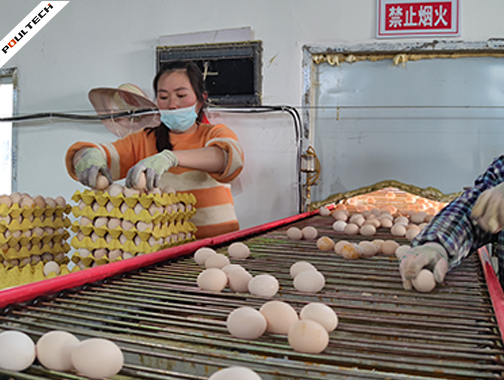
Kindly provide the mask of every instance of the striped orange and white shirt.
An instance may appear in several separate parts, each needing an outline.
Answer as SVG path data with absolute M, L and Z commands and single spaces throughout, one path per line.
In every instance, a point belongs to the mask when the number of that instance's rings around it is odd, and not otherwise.
M 238 230 L 239 224 L 235 213 L 233 200 L 229 183 L 239 175 L 243 167 L 244 156 L 243 151 L 234 132 L 224 125 L 200 124 L 194 133 L 186 134 L 171 134 L 170 139 L 174 151 L 200 148 L 212 146 L 218 146 L 226 152 L 227 161 L 224 171 L 220 173 L 209 173 L 197 170 L 180 167 L 173 167 L 161 177 L 160 188 L 170 184 L 179 193 L 189 192 L 194 194 L 197 200 L 196 207 L 197 211 L 191 220 L 197 227 L 196 237 L 199 239 Z M 157 153 L 155 136 L 153 132 L 148 135 L 146 130 L 140 130 L 112 143 L 102 144 L 96 144 L 85 142 L 76 142 L 67 150 L 66 161 L 67 169 L 72 178 L 77 179 L 72 162 L 75 153 L 85 147 L 96 147 L 102 150 L 107 158 L 107 163 L 114 180 L 125 178 L 129 169 L 139 161 Z

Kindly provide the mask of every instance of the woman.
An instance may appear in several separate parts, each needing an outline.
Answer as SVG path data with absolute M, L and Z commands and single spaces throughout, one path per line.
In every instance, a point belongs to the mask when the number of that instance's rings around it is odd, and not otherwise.
M 205 123 L 204 109 L 207 95 L 204 90 L 203 75 L 196 65 L 190 62 L 171 62 L 164 65 L 156 75 L 153 82 L 157 105 L 160 111 L 161 124 L 153 128 L 147 128 L 131 134 L 111 144 L 97 144 L 78 142 L 72 145 L 67 152 L 66 163 L 69 174 L 87 186 L 94 187 L 99 172 L 104 175 L 111 181 L 126 178 L 126 187 L 136 187 L 143 172 L 146 176 L 148 191 L 154 187 L 163 187 L 169 184 L 175 188 L 177 192 L 189 192 L 195 194 L 197 212 L 191 220 L 198 229 L 195 237 L 202 238 L 238 230 L 239 226 L 234 209 L 233 201 L 229 185 L 224 185 L 237 177 L 243 168 L 243 152 L 234 133 L 227 127 L 221 124 L 215 125 Z

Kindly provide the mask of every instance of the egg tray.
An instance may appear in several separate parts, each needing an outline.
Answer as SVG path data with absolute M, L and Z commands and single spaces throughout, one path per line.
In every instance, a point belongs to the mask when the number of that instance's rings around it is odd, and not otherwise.
M 47 206 L 47 207 L 34 206 L 32 207 L 22 207 L 16 203 L 10 207 L 5 204 L 0 204 L 0 216 L 5 216 L 9 215 L 12 218 L 16 218 L 21 215 L 25 218 L 29 218 L 32 214 L 35 217 L 39 217 L 43 215 L 47 217 L 54 215 L 61 218 L 65 214 L 69 214 L 72 208 L 70 205 L 51 207 Z
M 12 267 L 6 267 L 0 264 L 0 289 L 4 289 L 16 286 L 18 286 L 52 278 L 74 272 L 79 271 L 79 267 L 75 267 L 71 270 L 69 270 L 67 265 L 68 261 L 68 257 L 66 262 L 60 264 L 60 273 L 58 276 L 55 272 L 51 272 L 46 276 L 43 272 L 43 270 L 45 263 L 41 262 L 33 265 L 32 264 L 28 264 L 22 267 L 18 266 Z
M 0 257 L 6 260 L 16 260 L 14 259 L 22 260 L 31 256 L 35 255 L 40 256 L 46 253 L 50 253 L 56 255 L 62 253 L 67 253 L 70 249 L 70 245 L 62 240 L 53 244 L 46 243 L 42 245 L 38 244 L 33 246 L 29 248 L 26 246 L 22 246 L 18 249 L 12 247 L 6 248 L 0 248 Z
M 0 246 L 4 246 L 6 244 L 8 247 L 13 248 L 18 244 L 23 247 L 30 245 L 38 245 L 39 243 L 46 244 L 52 241 L 54 243 L 61 243 L 62 240 L 68 239 L 70 235 L 68 230 L 64 229 L 63 232 L 56 232 L 52 234 L 45 232 L 41 235 L 36 235 L 26 236 L 23 234 L 19 237 L 10 236 L 7 238 L 0 233 Z
M 23 219 L 21 223 L 16 219 L 12 219 L 8 225 L 5 221 L 0 221 L 0 240 L 2 235 L 8 230 L 12 232 L 20 230 L 24 232 L 33 228 L 38 227 L 42 228 L 49 227 L 56 229 L 61 228 L 68 228 L 71 223 L 69 219 L 62 215 L 58 216 L 53 220 L 46 217 L 42 219 L 38 216 L 31 220 L 26 217 Z
M 71 241 L 71 246 L 77 249 L 84 248 L 91 250 L 105 248 L 111 250 L 118 249 L 135 254 L 139 252 L 149 253 L 159 249 L 188 242 L 194 240 L 194 237 L 173 243 L 160 245 L 150 246 L 147 240 L 152 236 L 157 240 L 161 238 L 165 239 L 167 237 L 181 233 L 187 234 L 189 233 L 193 234 L 196 230 L 195 225 L 189 221 L 183 221 L 181 222 L 171 223 L 161 230 L 167 234 L 156 237 L 151 234 L 132 230 L 124 231 L 120 228 L 112 230 L 104 228 L 99 232 L 104 234 L 98 237 L 94 242 L 90 235 L 85 235 L 81 240 L 75 235 Z M 127 240 L 123 245 L 119 240 L 120 234 L 124 234 Z M 112 239 L 109 243 L 104 237 L 107 232 L 111 233 Z M 137 235 L 142 240 L 137 246 L 133 241 Z M 90 233 L 92 228 L 85 230 Z
M 110 201 L 117 209 L 123 202 L 133 209 L 138 202 L 145 208 L 149 208 L 153 202 L 158 206 L 166 206 L 181 203 L 188 205 L 196 205 L 196 197 L 191 193 L 181 193 L 143 194 L 137 194 L 127 197 L 122 194 L 118 196 L 112 196 L 106 192 L 103 191 L 87 190 L 82 191 L 84 192 L 76 191 L 71 199 L 78 203 L 82 200 L 86 205 L 90 205 L 96 201 L 100 206 L 104 206 Z

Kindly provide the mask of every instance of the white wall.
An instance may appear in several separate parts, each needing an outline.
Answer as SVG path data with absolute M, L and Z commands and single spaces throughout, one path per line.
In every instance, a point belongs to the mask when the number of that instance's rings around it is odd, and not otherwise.
M 19 85 L 18 113 L 23 114 L 47 111 L 72 112 L 93 111 L 86 94 L 90 88 L 102 86 L 117 86 L 125 82 L 136 83 L 152 97 L 151 80 L 155 73 L 155 51 L 159 36 L 247 26 L 252 28 L 255 39 L 263 41 L 263 103 L 270 105 L 285 104 L 299 107 L 302 103 L 302 45 L 344 45 L 376 42 L 376 0 L 258 0 L 252 1 L 218 0 L 207 2 L 196 0 L 71 0 L 67 6 L 7 63 L 6 67 L 17 67 L 19 71 Z M 61 194 L 68 198 L 81 186 L 69 178 L 64 167 L 64 155 L 68 146 L 76 140 L 111 141 L 115 138 L 100 124 L 53 120 L 18 124 L 17 190 L 34 194 L 55 195 Z M 481 41 L 504 36 L 504 25 L 501 20 L 504 9 L 503 0 L 461 0 L 461 36 L 451 39 L 469 41 Z M 276 209 L 270 199 L 262 206 L 270 212 L 258 210 L 256 198 L 240 199 L 239 218 L 246 220 L 245 227 L 297 213 L 296 202 L 283 203 Z M 4 37 L 40 2 L 36 0 L 0 0 L 0 38 Z M 296 196 L 296 187 L 291 184 L 291 173 L 284 175 L 280 168 L 275 175 L 277 182 L 266 182 L 265 186 L 276 186 L 262 191 L 260 177 L 253 182 L 265 199 Z M 256 135 L 246 134 L 247 141 L 242 141 L 249 160 L 254 158 L 255 147 L 265 142 L 259 127 Z M 245 128 L 248 122 L 233 118 L 231 128 Z M 290 131 L 276 138 L 293 142 Z M 273 163 L 284 158 L 284 153 L 280 152 L 271 159 Z M 294 156 L 290 148 L 288 162 Z

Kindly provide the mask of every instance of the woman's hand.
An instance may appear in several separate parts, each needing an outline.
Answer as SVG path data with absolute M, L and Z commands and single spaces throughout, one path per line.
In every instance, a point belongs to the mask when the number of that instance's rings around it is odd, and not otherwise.
M 146 189 L 150 191 L 154 188 L 159 186 L 159 182 L 162 175 L 171 168 L 178 165 L 178 159 L 172 151 L 166 149 L 161 152 L 146 158 L 140 161 L 128 171 L 125 183 L 127 187 L 137 187 L 141 174 L 145 172 L 146 178 Z
M 86 148 L 77 152 L 73 160 L 76 175 L 81 183 L 92 188 L 96 188 L 98 175 L 101 173 L 108 179 L 109 183 L 113 182 L 106 160 L 101 151 L 97 148 Z

